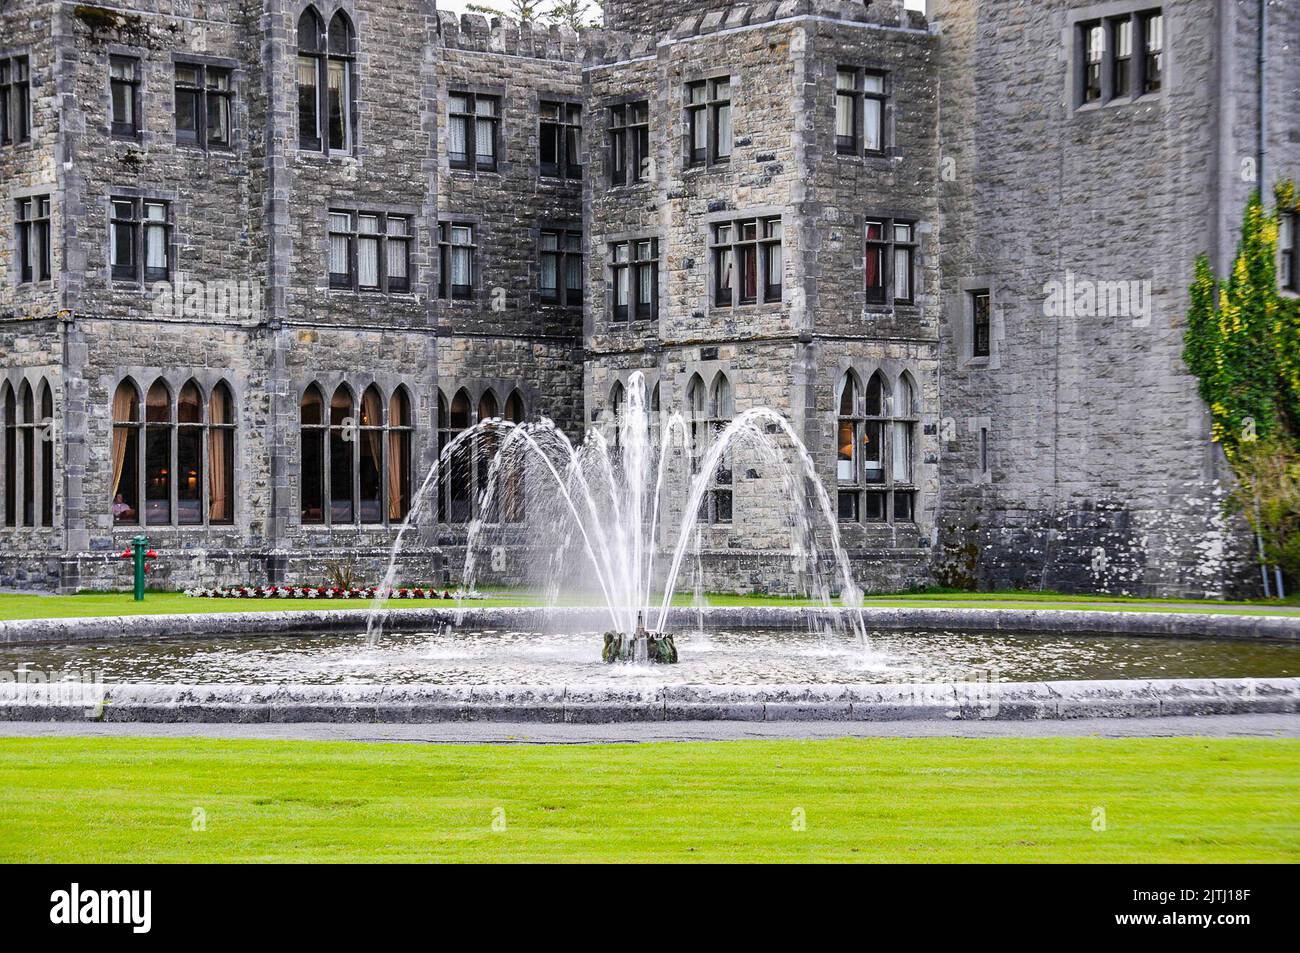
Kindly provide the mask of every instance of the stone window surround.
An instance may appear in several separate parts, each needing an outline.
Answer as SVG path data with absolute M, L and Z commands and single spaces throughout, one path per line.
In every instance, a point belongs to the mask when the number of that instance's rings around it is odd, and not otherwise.
M 892 456 L 886 459 L 887 470 L 891 475 L 880 487 L 879 492 L 889 493 L 889 503 L 884 520 L 867 520 L 860 509 L 857 522 L 839 522 L 840 527 L 857 526 L 866 529 L 877 527 L 908 527 L 919 525 L 924 496 L 922 475 L 926 457 L 919 452 L 927 415 L 924 409 L 920 377 L 910 361 L 888 358 L 868 361 L 853 357 L 842 357 L 834 367 L 831 393 L 832 407 L 828 418 L 831 422 L 831 443 L 832 463 L 836 462 L 837 447 L 834 436 L 838 429 L 840 387 L 847 374 L 853 373 L 860 391 L 858 401 L 865 400 L 865 389 L 873 376 L 879 372 L 890 389 L 890 400 L 897 391 L 899 381 L 906 379 L 910 384 L 913 404 L 907 417 L 896 417 L 892 411 L 879 419 L 891 422 L 897 420 L 912 421 L 910 454 L 911 483 L 895 484 L 892 477 Z M 896 486 L 912 493 L 912 519 L 895 522 L 893 515 L 892 494 Z M 839 485 L 836 478 L 830 485 L 838 493 Z M 892 453 L 892 449 L 882 449 L 882 453 Z M 865 485 L 857 485 L 858 490 L 866 490 Z
M 508 138 L 505 134 L 506 115 L 508 103 L 505 86 L 470 82 L 455 82 L 441 89 L 439 93 L 438 140 L 440 171 L 453 176 L 471 178 L 481 176 L 504 177 L 512 168 L 506 148 Z M 476 162 L 474 167 L 452 167 L 448 139 L 450 135 L 450 96 L 459 94 L 495 98 L 498 104 L 495 138 L 495 161 L 493 169 L 479 169 Z M 540 168 L 540 159 L 534 172 Z
M 540 220 L 528 232 L 532 244 L 533 256 L 529 272 L 531 293 L 535 296 L 536 307 L 561 310 L 586 311 L 588 304 L 586 297 L 587 270 L 591 256 L 588 229 L 589 223 L 580 218 L 576 220 Z M 541 289 L 541 236 L 542 232 L 563 232 L 576 233 L 579 237 L 579 254 L 582 259 L 581 269 L 583 277 L 582 290 L 583 297 L 581 303 L 569 303 L 568 298 L 569 287 L 565 286 L 565 301 L 544 301 Z M 564 274 L 559 274 L 556 281 L 564 281 Z
M 955 300 L 950 300 L 948 309 L 950 329 L 958 358 L 964 367 L 996 369 L 1001 367 L 1002 346 L 1005 327 L 996 281 L 994 275 L 976 275 L 960 279 L 958 283 L 959 294 Z M 973 325 L 973 305 L 972 292 L 985 291 L 989 294 L 989 356 L 974 356 Z
M 1068 11 L 1062 39 L 1066 55 L 1064 102 L 1068 103 L 1071 113 L 1083 114 L 1107 108 L 1137 105 L 1166 104 L 1165 91 L 1177 82 L 1177 66 L 1170 38 L 1170 10 L 1159 0 L 1110 0 Z M 1082 76 L 1082 62 L 1084 53 L 1081 24 L 1158 10 L 1163 14 L 1163 73 L 1161 89 L 1152 93 L 1139 94 L 1128 97 L 1106 99 L 1105 92 L 1111 80 L 1103 67 L 1103 98 L 1096 102 L 1083 103 Z M 1109 56 L 1103 62 L 1109 62 Z
M 27 59 L 29 89 L 34 89 L 37 59 L 33 56 L 31 44 L 21 44 L 11 47 L 0 48 L 0 60 L 19 58 Z M 29 93 L 29 136 L 23 140 L 0 145 L 0 149 L 35 149 L 38 138 L 38 130 L 35 97 Z
M 710 157 L 704 163 L 691 164 L 690 159 L 691 150 L 690 127 L 687 116 L 687 90 L 691 85 L 703 82 L 707 86 L 715 80 L 727 80 L 729 84 L 732 137 L 732 154 L 734 154 L 734 142 L 736 138 L 737 92 L 740 88 L 739 74 L 728 68 L 683 74 L 677 83 L 678 113 L 681 129 L 678 137 L 679 145 L 676 158 L 676 171 L 679 176 L 725 172 L 731 169 L 730 154 L 727 161 L 715 161 Z M 704 110 L 708 113 L 711 107 L 705 105 Z
M 141 434 L 146 426 L 144 409 L 150 387 L 160 379 L 166 384 L 169 394 L 173 434 L 172 451 L 175 455 L 175 407 L 181 390 L 191 379 L 198 385 L 203 401 L 205 432 L 209 401 L 216 383 L 224 383 L 229 391 L 234 412 L 232 446 L 234 511 L 230 523 L 209 523 L 207 516 L 207 508 L 203 506 L 204 520 L 196 524 L 180 524 L 176 522 L 176 511 L 173 506 L 172 522 L 165 524 L 147 524 L 142 520 L 132 524 L 119 524 L 111 520 L 111 494 L 100 497 L 98 489 L 93 491 L 93 500 L 103 499 L 104 513 L 110 515 L 110 529 L 113 533 L 128 536 L 158 532 L 172 534 L 189 532 L 200 533 L 246 528 L 248 520 L 240 497 L 241 469 L 239 465 L 242 433 L 243 382 L 230 369 L 202 367 L 170 368 L 131 366 L 117 368 L 114 377 L 101 377 L 107 400 L 101 406 L 105 408 L 108 439 L 107 447 L 111 447 L 114 423 L 111 414 L 114 395 L 121 383 L 129 379 L 134 382 L 138 395 L 137 414 Z M 207 474 L 206 445 L 204 466 L 206 486 Z M 97 502 L 91 502 L 92 511 L 99 512 Z M 142 441 L 140 452 L 145 452 Z
M 788 272 L 794 257 L 786 240 L 790 232 L 786 206 L 776 205 L 762 205 L 710 213 L 696 217 L 700 246 L 706 259 L 705 273 L 706 279 L 703 295 L 703 308 L 696 308 L 708 317 L 717 312 L 724 316 L 731 315 L 735 316 L 763 310 L 774 311 L 789 305 L 789 295 L 783 291 L 781 299 L 777 301 L 761 301 L 745 304 L 735 304 L 720 307 L 715 304 L 713 290 L 716 277 L 713 252 L 713 229 L 715 225 L 750 219 L 778 218 L 781 222 L 782 232 L 781 246 L 783 272 Z
M 404 299 L 414 298 L 422 294 L 423 284 L 417 280 L 420 257 L 420 234 L 426 227 L 421 207 L 414 205 L 395 205 L 379 206 L 360 203 L 349 197 L 341 197 L 327 202 L 320 211 L 318 221 L 321 235 L 320 272 L 323 280 L 317 290 L 323 290 L 328 294 L 342 294 Z M 329 217 L 332 211 L 366 214 L 374 213 L 408 218 L 410 224 L 408 242 L 409 253 L 408 264 L 409 289 L 404 291 L 388 291 L 383 288 L 347 288 L 331 286 L 329 278 L 330 232 Z
M 168 207 L 168 242 L 169 282 L 182 272 L 179 250 L 186 243 L 180 227 L 183 209 L 178 193 L 172 190 L 162 190 L 130 186 L 118 187 L 114 186 L 102 198 L 105 226 L 103 230 L 101 250 L 103 257 L 102 277 L 106 287 L 110 287 L 119 292 L 151 293 L 152 282 L 140 282 L 116 278 L 112 275 L 112 199 L 139 199 L 166 202 Z
M 388 419 L 392 397 L 399 386 L 405 390 L 409 403 L 411 426 L 406 432 L 410 442 L 409 455 L 411 504 L 424 475 L 419 469 L 424 466 L 421 451 L 421 439 L 428 425 L 420 413 L 421 393 L 408 377 L 390 373 L 369 374 L 358 377 L 344 372 L 330 372 L 322 374 L 295 376 L 289 386 L 292 420 L 290 477 L 295 483 L 291 523 L 298 530 L 313 533 L 393 531 L 400 528 L 405 520 L 389 518 L 387 505 L 382 505 L 383 520 L 378 522 L 360 522 L 360 495 L 354 495 L 354 519 L 349 522 L 329 522 L 310 523 L 302 521 L 302 426 L 300 422 L 301 402 L 313 384 L 318 387 L 323 399 L 323 418 L 326 424 L 318 428 L 328 435 L 331 399 L 338 388 L 343 385 L 350 391 L 354 413 L 359 413 L 363 395 L 372 385 L 379 390 L 385 433 L 390 429 Z M 435 397 L 432 428 L 436 434 L 437 410 Z M 354 491 L 359 478 L 359 468 L 353 466 Z
M 61 384 L 61 369 L 53 366 L 36 366 L 0 369 L 0 427 L 5 426 L 3 397 L 5 384 L 12 386 L 16 400 L 24 383 L 31 387 L 38 428 L 42 420 L 40 404 L 43 386 L 48 386 L 54 410 L 54 439 L 45 442 L 42 451 L 49 449 L 54 452 L 55 470 L 53 491 L 56 516 L 52 525 L 44 525 L 38 520 L 35 525 L 22 525 L 16 521 L 14 526 L 7 526 L 0 518 L 0 531 L 12 536 L 19 534 L 48 533 L 61 528 L 57 515 L 57 505 L 60 495 L 58 440 L 58 421 L 62 395 Z M 41 474 L 33 472 L 33 480 L 38 502 L 44 503 Z M 4 484 L 4 471 L 0 468 L 0 494 L 7 489 Z M 21 406 L 17 410 L 21 417 Z
M 129 143 L 141 143 L 147 128 L 145 106 L 147 99 L 146 81 L 148 70 L 145 50 L 111 43 L 104 58 L 105 87 L 103 98 L 108 133 L 110 141 Z M 134 113 L 136 129 L 135 134 L 117 133 L 113 129 L 112 82 L 112 61 L 119 58 L 134 60 Z
M 993 478 L 992 417 L 988 415 L 968 417 L 967 430 L 972 436 L 975 457 L 969 470 L 971 484 L 992 484 Z M 988 466 L 984 467 L 986 461 Z
M 241 63 L 236 59 L 200 53 L 173 51 L 170 58 L 173 81 L 170 88 L 170 145 L 181 152 L 214 153 L 225 155 L 243 154 L 246 150 L 243 141 L 242 131 L 243 125 L 240 120 L 241 105 L 245 100 L 243 92 L 247 77 Z M 229 144 L 212 146 L 204 140 L 203 144 L 185 142 L 176 137 L 176 107 L 174 87 L 174 74 L 176 66 L 195 65 L 230 70 Z
M 55 257 L 62 244 L 57 238 L 58 204 L 57 200 L 61 194 L 55 184 L 47 183 L 38 185 L 15 188 L 8 197 L 9 233 L 2 238 L 11 250 L 9 269 L 11 288 L 28 293 L 35 291 L 39 292 L 53 289 L 60 276 L 60 268 L 56 267 Z M 50 278 L 46 280 L 20 281 L 21 268 L 17 245 L 17 202 L 24 199 L 48 196 L 50 204 L 49 235 Z

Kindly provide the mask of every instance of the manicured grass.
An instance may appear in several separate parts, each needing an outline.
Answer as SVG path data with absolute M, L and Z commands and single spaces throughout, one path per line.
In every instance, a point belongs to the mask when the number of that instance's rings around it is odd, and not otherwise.
M 33 594 L 0 594 L 0 620 L 112 616 L 144 614 L 199 613 L 319 609 L 369 610 L 369 600 L 193 598 L 177 592 L 148 592 L 143 603 L 135 603 L 129 591 L 61 596 Z M 1300 599 L 1236 602 L 1209 600 L 1170 600 L 1138 599 L 1113 596 L 1078 596 L 1055 593 L 1006 592 L 984 593 L 935 591 L 929 592 L 866 596 L 867 606 L 920 606 L 1067 609 L 1091 608 L 1105 611 L 1218 612 L 1259 615 L 1294 613 L 1300 606 Z M 754 594 L 708 594 L 707 604 L 718 606 L 757 605 L 761 606 L 814 605 L 810 599 Z M 466 607 L 522 606 L 543 604 L 537 594 L 502 590 L 488 593 L 488 598 L 461 602 Z M 388 608 L 454 607 L 459 604 L 449 600 L 391 600 L 385 603 Z M 677 593 L 674 604 L 690 605 L 692 593 Z M 584 604 L 581 598 L 570 600 L 570 604 Z
M 29 862 L 340 861 L 693 861 L 1294 862 L 1300 858 L 1300 741 L 1279 739 L 867 739 L 613 745 L 477 746 L 167 739 L 0 739 L 0 860 Z M 1104 811 L 1105 830 L 1094 830 L 1097 808 Z M 200 810 L 207 829 L 193 829 Z

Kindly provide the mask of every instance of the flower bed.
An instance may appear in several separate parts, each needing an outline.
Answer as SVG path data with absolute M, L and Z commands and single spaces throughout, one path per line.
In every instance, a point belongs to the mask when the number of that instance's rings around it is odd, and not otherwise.
M 417 587 L 407 587 L 384 589 L 375 586 L 349 589 L 325 586 L 316 587 L 296 586 L 232 586 L 217 588 L 195 588 L 184 590 L 187 596 L 203 598 L 286 599 L 329 599 L 346 600 L 350 599 L 371 600 L 381 596 L 387 599 L 434 599 L 447 600 L 478 599 L 485 598 L 481 593 Z

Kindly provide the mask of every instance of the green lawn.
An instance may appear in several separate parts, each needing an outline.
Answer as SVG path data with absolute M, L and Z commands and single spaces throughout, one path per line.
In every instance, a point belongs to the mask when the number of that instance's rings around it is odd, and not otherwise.
M 1279 739 L 867 739 L 614 745 L 484 746 L 162 739 L 0 739 L 0 860 L 29 862 L 334 861 L 847 861 L 1296 862 L 1300 857 L 1300 741 Z M 1105 812 L 1105 830 L 1093 830 L 1097 808 Z M 207 829 L 193 829 L 200 811 Z
M 369 609 L 369 600 L 237 599 L 193 598 L 177 592 L 148 592 L 143 603 L 135 603 L 129 591 L 61 596 L 34 594 L 0 594 L 0 621 L 17 619 L 116 616 L 142 614 L 194 613 L 318 609 Z M 1074 609 L 1091 608 L 1108 611 L 1217 612 L 1260 615 L 1296 612 L 1300 599 L 1240 602 L 1205 600 L 1168 600 L 1136 599 L 1114 596 L 1079 596 L 1015 591 L 990 593 L 933 592 L 867 596 L 868 606 L 922 606 Z M 762 595 L 711 594 L 706 598 L 709 605 L 814 605 L 809 599 Z M 494 591 L 487 598 L 459 603 L 471 607 L 541 605 L 539 596 L 524 592 Z M 390 600 L 386 606 L 399 609 L 458 605 L 445 600 Z M 692 594 L 679 592 L 674 601 L 681 606 L 691 604 Z

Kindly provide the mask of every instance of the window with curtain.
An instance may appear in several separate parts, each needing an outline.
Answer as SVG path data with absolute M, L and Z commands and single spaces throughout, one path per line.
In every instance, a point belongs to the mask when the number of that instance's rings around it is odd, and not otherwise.
M 218 382 L 206 397 L 197 380 L 187 380 L 175 393 L 161 377 L 153 382 L 145 394 L 141 420 L 140 391 L 129 377 L 118 385 L 112 404 L 113 419 L 111 513 L 115 525 L 217 525 L 233 523 L 234 499 L 234 436 L 236 427 L 231 392 L 226 382 Z
M 497 167 L 498 126 L 500 119 L 500 97 L 492 95 L 485 95 L 469 92 L 451 92 L 448 99 L 448 158 L 451 168 L 487 171 L 495 171 Z
M 581 231 L 564 229 L 542 229 L 539 236 L 540 280 L 540 295 L 543 303 L 577 307 L 583 303 L 582 240 Z
M 337 385 L 327 404 L 322 389 L 314 383 L 306 388 L 300 402 L 300 519 L 304 525 L 381 525 L 404 521 L 410 509 L 414 429 L 410 398 L 405 387 L 399 386 L 386 402 L 377 383 L 365 387 L 358 402 L 347 383 Z
M 49 382 L 42 378 L 35 388 L 25 379 L 15 388 L 9 381 L 0 386 L 0 429 L 3 433 L 3 525 L 7 527 L 52 527 L 54 512 L 54 455 L 56 451 L 53 424 L 53 395 Z
M 611 185 L 621 185 L 647 181 L 650 177 L 649 128 L 649 106 L 647 100 L 611 106 L 609 112 L 609 160 Z
M 610 257 L 611 319 L 617 321 L 654 319 L 657 315 L 658 291 L 658 239 L 641 239 L 610 244 Z
M 410 216 L 392 213 L 333 209 L 328 212 L 328 279 L 330 288 L 359 291 L 375 291 L 389 293 L 406 293 L 411 290 L 410 267 L 413 233 Z
M 110 67 L 111 132 L 114 137 L 132 139 L 138 138 L 140 131 L 139 61 L 136 57 L 120 56 L 110 56 Z
M 864 277 L 865 299 L 867 304 L 913 304 L 915 297 L 915 223 L 896 219 L 868 219 L 864 226 Z
M 685 101 L 688 150 L 687 165 L 709 165 L 728 162 L 731 156 L 733 141 L 731 91 L 730 79 L 726 77 L 686 84 Z
M 468 392 L 462 388 L 456 392 L 449 403 L 439 394 L 440 521 L 446 523 L 465 523 L 471 518 L 474 495 L 473 486 L 472 454 L 468 439 L 456 445 L 455 440 L 471 426 L 472 406 Z
M 783 231 L 781 217 L 762 217 L 737 220 L 715 224 L 712 229 L 711 245 L 714 271 L 713 286 L 713 303 L 717 308 L 760 303 L 766 304 L 780 302 L 783 296 L 783 256 L 782 251 Z
M 914 386 L 905 372 L 892 388 L 882 372 L 873 373 L 863 389 L 856 374 L 850 370 L 838 381 L 836 396 L 836 479 L 838 487 L 838 515 L 841 522 L 911 522 L 914 518 L 913 438 L 918 418 L 914 402 Z
M 439 264 L 438 297 L 446 299 L 468 299 L 473 297 L 474 286 L 475 226 L 468 223 L 440 222 L 438 226 Z
M 166 281 L 170 278 L 171 207 L 169 202 L 135 197 L 112 197 L 110 201 L 110 262 L 112 278 L 116 281 L 139 284 Z
M 205 148 L 229 149 L 231 145 L 231 106 L 233 94 L 232 71 L 228 68 L 198 63 L 179 63 L 175 64 L 175 132 L 177 142 Z
M 357 50 L 355 30 L 346 13 L 339 9 L 332 17 L 327 28 L 316 7 L 308 6 L 299 17 L 297 28 L 296 82 L 298 95 L 298 137 L 300 150 L 330 153 L 352 153 L 355 143 L 356 54 Z

